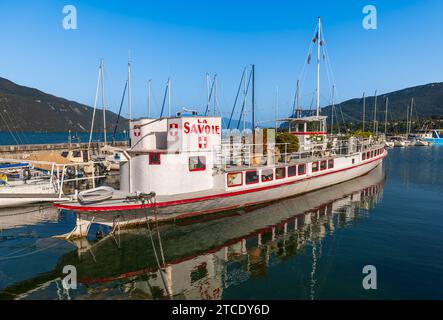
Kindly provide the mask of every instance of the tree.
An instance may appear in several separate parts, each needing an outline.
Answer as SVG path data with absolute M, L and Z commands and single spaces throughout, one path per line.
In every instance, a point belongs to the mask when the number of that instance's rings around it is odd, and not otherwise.
M 276 136 L 276 143 L 280 144 L 284 144 L 287 143 L 287 153 L 291 153 L 296 152 L 299 150 L 299 142 L 297 136 L 287 132 L 282 132 L 284 133 L 277 133 Z M 282 148 L 284 147 L 279 147 Z

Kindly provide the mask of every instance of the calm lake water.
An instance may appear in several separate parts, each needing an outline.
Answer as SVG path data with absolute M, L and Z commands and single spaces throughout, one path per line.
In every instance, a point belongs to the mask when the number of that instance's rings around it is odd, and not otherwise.
M 93 229 L 89 238 L 76 245 L 52 238 L 52 236 L 69 232 L 74 226 L 74 214 L 45 208 L 35 211 L 8 211 L 9 216 L 0 215 L 0 298 L 41 299 L 163 299 L 170 295 L 175 298 L 198 299 L 369 299 L 443 299 L 443 147 L 413 147 L 406 149 L 391 149 L 385 164 L 364 177 L 302 196 L 259 207 L 160 226 L 161 242 L 166 266 L 163 278 L 158 268 L 163 262 L 157 235 L 150 237 L 146 229 L 131 230 L 115 237 L 97 240 Z M 65 265 L 75 265 L 78 273 L 78 289 L 67 292 L 62 289 L 61 279 Z M 365 290 L 362 285 L 364 265 L 374 265 L 377 271 L 377 290 Z M 151 240 L 153 240 L 159 259 L 157 263 Z

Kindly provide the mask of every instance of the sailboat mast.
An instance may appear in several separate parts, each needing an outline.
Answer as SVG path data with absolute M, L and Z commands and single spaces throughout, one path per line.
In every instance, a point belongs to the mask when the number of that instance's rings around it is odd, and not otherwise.
M 100 67 L 102 91 L 102 100 L 103 120 L 103 126 L 104 142 L 105 146 L 107 144 L 107 140 L 106 121 L 106 110 L 105 97 L 104 70 L 104 66 L 103 59 L 101 59 Z
M 243 132 L 246 128 L 246 104 L 247 86 L 247 82 L 245 77 L 244 82 L 244 86 L 243 95 L 244 93 L 243 100 Z M 245 67 L 246 72 L 247 71 L 247 67 Z
M 275 123 L 275 130 L 277 133 L 277 124 L 278 126 L 277 122 L 278 116 L 279 98 L 279 88 L 280 87 L 276 86 L 276 106 Z
M 207 94 L 207 105 L 206 109 L 208 114 L 210 113 L 210 80 L 209 75 L 210 74 L 206 73 L 206 78 Z
M 100 64 L 97 80 L 95 97 L 94 102 L 93 112 L 91 124 L 89 140 L 88 145 L 88 151 L 87 149 L 88 156 L 89 158 L 89 153 L 90 147 L 92 140 L 92 136 L 94 128 L 95 116 L 98 98 L 99 93 L 99 89 L 101 73 L 101 66 Z
M 171 81 L 169 77 L 168 82 L 168 116 L 171 117 Z
M 148 118 L 150 118 L 151 114 L 151 78 L 148 82 Z
M 317 98 L 316 111 L 316 115 L 319 116 L 320 110 L 320 56 L 321 28 L 321 21 L 319 16 L 318 18 L 318 23 L 317 36 L 316 34 L 317 40 Z
M 129 122 L 129 136 L 131 132 L 132 111 L 132 103 L 131 98 L 132 100 L 131 93 L 131 64 L 129 60 L 128 65 L 128 104 Z
M 332 104 L 331 111 L 332 109 L 331 122 L 331 132 L 329 133 L 333 134 L 334 115 L 335 101 L 334 97 L 335 95 L 335 85 L 333 85 L 332 90 Z
M 295 105 L 296 109 L 294 113 L 296 116 L 297 117 L 301 117 L 300 107 L 299 100 L 300 91 L 299 88 L 299 80 L 297 80 L 296 97 L 296 101 Z
M 366 102 L 365 91 L 363 94 L 363 108 L 362 123 L 362 130 L 364 133 L 365 129 L 365 106 Z
M 411 101 L 410 115 L 409 120 L 409 134 L 412 130 L 412 120 L 413 112 L 414 98 L 412 98 Z
M 384 127 L 385 137 L 387 134 L 387 124 L 388 108 L 389 99 L 390 98 L 386 97 L 385 106 L 385 129 Z
M 213 80 L 213 88 L 214 92 L 213 103 L 213 113 L 214 117 L 216 115 L 217 103 L 217 74 L 215 74 Z M 209 115 L 209 112 L 208 113 Z
M 374 134 L 376 134 L 376 130 L 377 114 L 377 90 L 375 90 L 374 97 L 374 125 L 373 130 Z
M 252 64 L 252 97 L 251 101 L 252 113 L 251 117 L 252 119 L 252 127 L 253 143 L 254 149 L 255 147 L 255 64 Z
M 408 130 L 409 132 L 409 103 L 407 106 L 407 111 L 406 126 L 406 135 L 410 134 L 409 133 Z

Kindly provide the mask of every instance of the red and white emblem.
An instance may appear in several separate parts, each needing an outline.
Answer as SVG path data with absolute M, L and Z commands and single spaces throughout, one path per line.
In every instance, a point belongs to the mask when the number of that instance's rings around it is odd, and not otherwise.
M 208 142 L 208 138 L 206 137 L 198 137 L 198 141 L 199 149 L 202 149 L 207 148 Z
M 169 126 L 169 135 L 173 137 L 178 137 L 178 124 L 176 123 L 170 123 Z
M 139 125 L 134 125 L 133 129 L 134 133 L 135 138 L 136 137 L 139 137 L 141 134 L 141 129 Z

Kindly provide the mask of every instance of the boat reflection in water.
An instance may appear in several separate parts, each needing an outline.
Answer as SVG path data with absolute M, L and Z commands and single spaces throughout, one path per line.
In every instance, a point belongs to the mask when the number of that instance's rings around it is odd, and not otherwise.
M 70 252 L 61 258 L 52 274 L 61 277 L 63 266 L 74 265 L 77 269 L 79 282 L 83 290 L 71 290 L 77 298 L 100 299 L 104 298 L 145 299 L 161 299 L 169 297 L 187 299 L 221 299 L 225 289 L 248 280 L 252 277 L 265 275 L 270 264 L 292 259 L 308 245 L 320 242 L 328 233 L 332 234 L 336 228 L 344 227 L 357 218 L 365 215 L 379 200 L 383 191 L 384 175 L 381 165 L 368 174 L 359 178 L 301 196 L 280 201 L 263 206 L 178 222 L 173 225 L 159 225 L 159 235 L 154 224 L 150 225 L 153 237 L 151 238 L 147 228 L 124 230 L 118 235 L 108 236 L 94 243 L 80 243 L 81 249 Z M 315 256 L 311 268 L 315 268 Z M 155 253 L 152 243 L 152 239 L 155 243 Z M 159 264 L 165 270 L 160 272 Z
M 59 218 L 59 211 L 50 204 L 39 204 L 37 205 L 31 205 L 12 208 L 0 208 L 0 232 L 5 230 L 19 227 L 39 224 L 43 222 L 57 222 Z

